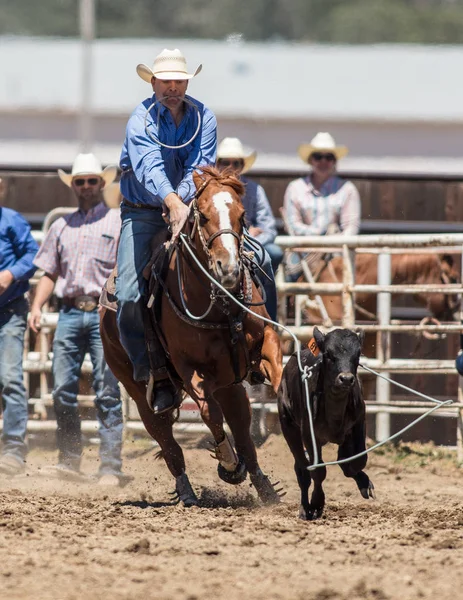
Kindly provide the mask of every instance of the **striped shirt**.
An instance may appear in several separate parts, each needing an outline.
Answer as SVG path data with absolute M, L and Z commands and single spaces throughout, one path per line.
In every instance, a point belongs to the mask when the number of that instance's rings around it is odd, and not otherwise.
M 99 296 L 100 292 L 116 263 L 117 248 L 120 235 L 121 222 L 119 209 L 109 209 L 104 203 L 100 203 L 86 213 L 79 210 L 56 220 L 50 228 L 34 261 L 35 265 L 53 277 L 58 277 L 54 293 L 59 297 L 76 297 L 82 295 Z
M 358 191 L 353 183 L 342 179 L 337 176 L 330 177 L 323 185 L 320 190 L 315 189 L 309 176 L 291 181 L 285 192 L 284 205 L 289 230 L 292 235 L 325 235 L 330 226 L 337 225 L 341 233 L 345 235 L 354 235 L 358 234 L 360 226 L 361 206 Z

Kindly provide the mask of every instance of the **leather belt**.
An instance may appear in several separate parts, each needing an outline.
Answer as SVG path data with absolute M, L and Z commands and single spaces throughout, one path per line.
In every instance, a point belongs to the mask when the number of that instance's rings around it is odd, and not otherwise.
M 124 196 L 122 199 L 122 203 L 131 208 L 138 208 L 151 210 L 158 211 L 162 211 L 162 208 L 158 206 L 152 206 L 147 204 L 139 203 L 135 203 L 128 201 Z
M 98 304 L 98 297 L 94 296 L 86 295 L 82 295 L 75 297 L 64 297 L 61 299 L 62 305 L 80 310 L 86 312 L 92 312 L 97 308 Z

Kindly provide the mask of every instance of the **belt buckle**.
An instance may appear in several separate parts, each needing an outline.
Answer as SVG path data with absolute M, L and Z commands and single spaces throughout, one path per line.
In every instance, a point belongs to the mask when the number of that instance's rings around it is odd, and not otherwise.
M 96 300 L 95 300 L 88 298 L 81 298 L 83 299 L 78 299 L 76 302 L 76 308 L 77 308 L 82 311 L 86 312 L 90 312 L 94 310 L 96 308 L 97 304 Z

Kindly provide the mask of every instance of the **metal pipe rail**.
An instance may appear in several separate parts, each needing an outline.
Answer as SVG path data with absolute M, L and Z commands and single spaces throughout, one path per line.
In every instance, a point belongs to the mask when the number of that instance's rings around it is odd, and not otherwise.
M 410 248 L 422 246 L 434 247 L 463 245 L 463 233 L 455 234 L 389 234 L 349 236 L 337 235 L 315 236 L 277 236 L 274 242 L 284 249 L 302 248 L 306 250 L 310 248 L 324 249 L 330 247 L 339 249 L 345 246 L 352 249 L 378 247 L 387 249 L 391 247 L 400 248 Z
M 342 283 L 292 282 L 284 282 L 279 285 L 277 291 L 278 295 L 297 294 L 314 294 L 337 295 L 346 291 L 349 293 L 361 292 L 366 293 L 382 293 L 403 294 L 434 293 L 454 295 L 463 293 L 463 285 L 459 284 L 432 284 L 426 285 L 412 284 L 390 285 L 364 284 L 346 286 Z
M 423 325 L 406 325 L 396 324 L 383 326 L 375 324 L 358 323 L 354 326 L 367 332 L 378 332 L 382 331 L 396 333 L 406 332 L 409 333 L 418 333 L 426 331 L 432 333 L 463 333 L 463 325 L 459 324 Z M 297 327 L 288 325 L 287 328 L 302 341 L 309 341 L 313 335 L 313 326 L 301 326 Z M 288 340 L 293 339 L 289 333 L 282 331 L 280 335 L 282 340 Z

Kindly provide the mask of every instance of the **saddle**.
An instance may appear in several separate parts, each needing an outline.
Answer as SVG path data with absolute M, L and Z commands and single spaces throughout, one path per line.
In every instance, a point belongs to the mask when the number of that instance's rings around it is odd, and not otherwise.
M 116 281 L 118 274 L 117 263 L 106 281 L 101 292 L 99 299 L 99 304 L 104 307 L 115 312 L 117 311 Z M 157 237 L 153 241 L 153 248 L 151 257 L 147 264 L 143 270 L 143 277 L 148 281 L 150 280 L 152 267 L 159 257 L 160 253 L 166 251 L 162 240 Z

